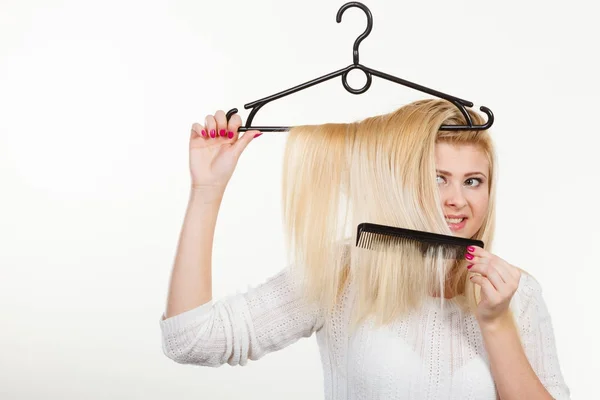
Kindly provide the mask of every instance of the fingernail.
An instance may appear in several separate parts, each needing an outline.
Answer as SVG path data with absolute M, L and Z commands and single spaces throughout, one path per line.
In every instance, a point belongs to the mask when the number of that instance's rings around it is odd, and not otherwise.
M 467 249 L 469 252 L 474 252 L 475 250 L 475 248 L 471 246 L 468 246 Z
M 226 131 L 223 129 L 221 129 L 220 132 L 220 136 L 222 137 L 226 136 Z
M 471 269 L 473 267 L 472 263 L 471 265 L 469 265 L 468 264 L 467 269 Z
M 201 132 L 201 134 L 203 137 L 206 136 L 206 131 L 203 129 Z
M 466 259 L 471 260 L 475 257 L 474 256 L 470 254 L 467 254 L 465 255 Z
M 231 131 L 229 131 L 228 134 L 228 138 L 231 139 L 234 135 L 235 134 Z
M 254 138 L 256 138 L 262 135 L 264 133 L 258 133 L 260 134 L 255 134 Z
M 215 131 L 213 128 L 210 132 L 210 136 L 211 138 L 215 138 L 216 134 L 215 135 Z

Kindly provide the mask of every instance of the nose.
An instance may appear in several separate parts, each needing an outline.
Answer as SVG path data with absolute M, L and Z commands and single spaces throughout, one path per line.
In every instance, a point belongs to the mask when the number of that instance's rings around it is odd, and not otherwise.
M 463 208 L 467 203 L 466 198 L 463 192 L 462 188 L 459 183 L 458 185 L 449 185 L 444 189 L 442 193 L 444 205 L 458 209 Z

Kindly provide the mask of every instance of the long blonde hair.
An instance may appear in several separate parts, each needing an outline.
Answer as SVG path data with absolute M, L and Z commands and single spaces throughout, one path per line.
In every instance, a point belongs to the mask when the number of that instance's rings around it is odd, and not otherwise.
M 441 205 L 436 181 L 435 144 L 441 142 L 477 145 L 487 156 L 489 163 L 489 202 L 487 214 L 480 229 L 473 237 L 483 241 L 487 250 L 491 250 L 495 221 L 495 155 L 492 141 L 487 131 L 439 131 L 441 125 L 466 124 L 465 119 L 458 109 L 447 100 L 418 100 L 388 114 L 371 117 L 354 123 L 333 123 L 311 126 L 299 126 L 290 130 L 285 150 L 283 170 L 283 218 L 288 261 L 298 271 L 308 300 L 317 302 L 326 310 L 333 310 L 344 288 L 352 282 L 356 283 L 357 293 L 353 316 L 353 325 L 371 316 L 380 324 L 389 323 L 399 316 L 421 305 L 423 300 L 433 292 L 442 292 L 440 299 L 443 306 L 445 288 L 449 287 L 454 295 L 464 295 L 467 300 L 466 306 L 474 308 L 479 300 L 479 288 L 469 281 L 465 261 L 446 260 L 440 252 L 430 252 L 424 257 L 418 247 L 408 242 L 374 251 L 355 246 L 357 224 L 367 222 L 451 235 Z M 480 115 L 469 109 L 473 123 L 480 124 L 484 122 Z

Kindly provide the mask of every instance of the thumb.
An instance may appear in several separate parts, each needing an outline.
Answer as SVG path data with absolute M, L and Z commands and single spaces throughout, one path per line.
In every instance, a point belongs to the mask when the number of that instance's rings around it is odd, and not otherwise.
M 246 131 L 243 136 L 236 141 L 233 146 L 234 147 L 234 151 L 237 157 L 239 157 L 244 150 L 248 145 L 255 137 L 255 136 L 259 136 L 263 133 L 257 130 L 249 130 L 251 131 Z

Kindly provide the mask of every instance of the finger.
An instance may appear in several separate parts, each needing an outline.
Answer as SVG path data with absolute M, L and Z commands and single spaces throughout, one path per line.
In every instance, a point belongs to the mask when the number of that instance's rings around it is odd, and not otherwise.
M 495 289 L 503 293 L 506 291 L 506 286 L 507 284 L 502 277 L 495 268 L 494 265 L 486 264 L 473 264 L 469 270 L 470 272 L 474 273 L 478 273 L 487 278 L 494 285 Z
M 500 259 L 495 265 L 496 269 L 503 279 L 508 285 L 513 292 L 518 288 L 520 279 L 520 271 L 515 267 L 507 263 Z
M 472 264 L 484 264 L 493 265 L 496 269 L 499 274 L 506 283 L 513 282 L 512 273 L 507 266 L 509 266 L 507 262 L 501 258 L 491 253 L 476 246 L 474 246 L 467 250 L 470 252 L 464 257 Z M 471 251 L 472 248 L 475 248 L 475 251 Z
M 513 281 L 513 277 L 509 268 L 509 266 L 506 262 L 501 259 L 498 258 L 492 263 L 497 271 L 502 277 L 504 281 L 508 283 L 512 281 Z
M 472 272 L 480 273 L 485 276 L 489 276 L 489 274 L 493 272 L 499 275 L 502 280 L 506 283 L 508 283 L 512 281 L 511 275 L 503 267 L 503 263 L 501 259 L 496 259 L 480 258 L 476 257 L 474 260 L 470 261 L 471 265 L 466 267 Z
M 211 115 L 207 115 L 205 119 L 205 125 L 210 138 L 215 138 L 216 136 L 216 131 L 217 127 L 215 118 Z
M 486 258 L 491 259 L 493 256 L 493 254 L 482 248 L 478 246 L 467 246 L 466 250 L 465 259 L 469 261 L 474 261 L 475 258 L 479 258 L 482 259 Z
M 237 141 L 239 134 L 238 130 L 242 123 L 241 117 L 238 114 L 234 114 L 230 119 L 228 122 L 228 137 L 229 139 L 236 138 L 233 140 Z
M 215 114 L 215 118 L 217 125 L 217 133 L 218 137 L 226 137 L 227 135 L 227 124 L 226 115 L 224 111 L 222 110 L 218 110 Z
M 483 256 L 475 256 L 471 254 L 467 253 L 464 258 L 471 264 L 490 264 L 491 260 L 491 258 Z
M 485 277 L 478 275 L 474 275 L 469 278 L 473 283 L 479 285 L 486 296 L 490 301 L 496 301 L 499 295 L 490 281 Z
M 511 265 L 512 269 L 512 274 L 517 283 L 518 284 L 519 284 L 522 274 L 522 270 L 519 268 Z
M 500 258 L 501 262 L 502 260 L 500 268 L 509 276 L 514 280 L 518 282 L 520 280 L 521 274 L 521 270 L 517 267 L 501 259 Z
M 465 259 L 470 262 L 474 264 L 475 263 L 491 263 L 491 260 L 496 256 L 488 251 L 478 246 L 467 246 L 466 250 Z
M 484 257 L 491 257 L 492 255 L 493 254 L 489 252 L 481 247 L 477 246 L 467 246 L 467 252 L 475 256 Z
M 208 136 L 206 130 L 203 125 L 202 125 L 198 123 L 194 123 L 192 126 L 191 133 L 191 138 L 189 139 L 203 138 L 207 138 Z
M 250 142 L 254 140 L 254 138 L 259 136 L 262 134 L 260 131 L 254 130 L 250 130 L 252 131 L 246 131 L 243 136 L 237 140 L 234 145 L 234 151 L 236 155 L 238 158 Z

